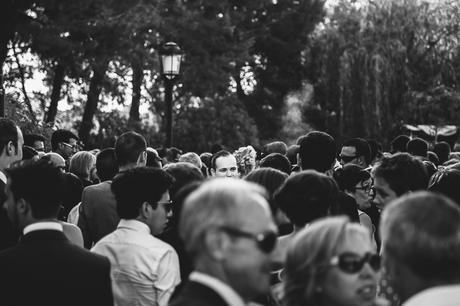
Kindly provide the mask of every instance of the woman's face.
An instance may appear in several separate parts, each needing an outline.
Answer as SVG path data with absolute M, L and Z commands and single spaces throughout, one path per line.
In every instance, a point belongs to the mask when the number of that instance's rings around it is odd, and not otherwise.
M 331 264 L 326 273 L 323 282 L 319 289 L 321 293 L 321 305 L 336 306 L 370 306 L 374 303 L 376 296 L 378 272 L 373 269 L 367 260 L 362 267 L 357 272 L 345 271 L 341 269 L 338 264 Z M 368 235 L 357 233 L 353 234 L 349 234 L 337 250 L 337 255 L 348 253 L 348 259 L 353 258 L 361 259 L 367 253 L 375 254 Z
M 353 196 L 355 199 L 359 209 L 362 210 L 369 208 L 371 206 L 369 193 L 370 189 L 372 186 L 372 180 L 369 178 L 368 180 L 362 181 L 358 183 L 355 187 L 355 192 L 354 190 Z

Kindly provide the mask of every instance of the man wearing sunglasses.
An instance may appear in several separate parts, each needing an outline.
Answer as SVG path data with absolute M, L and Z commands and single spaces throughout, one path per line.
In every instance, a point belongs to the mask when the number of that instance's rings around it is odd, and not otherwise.
M 344 142 L 338 159 L 342 166 L 346 164 L 354 164 L 366 168 L 368 167 L 371 161 L 371 150 L 369 144 L 365 139 L 361 138 L 353 138 Z
M 389 281 L 405 306 L 445 306 L 460 305 L 460 210 L 457 204 L 442 195 L 420 191 L 400 198 L 390 203 L 383 212 L 381 226 L 383 263 L 386 270 Z
M 115 196 L 118 214 L 121 219 L 115 231 L 101 239 L 92 249 L 93 252 L 106 256 L 112 264 L 111 272 L 114 306 L 131 305 L 152 305 L 165 306 L 176 286 L 180 281 L 179 263 L 177 254 L 172 247 L 153 236 L 161 234 L 166 227 L 169 219 L 172 215 L 172 208 L 168 190 L 172 186 L 173 178 L 162 169 L 142 167 L 128 170 L 115 177 L 111 186 L 113 192 Z
M 79 138 L 72 132 L 68 130 L 62 129 L 54 131 L 51 137 L 51 143 L 52 151 L 59 154 L 68 162 L 71 156 L 76 153 L 79 149 L 78 142 Z
M 248 302 L 261 295 L 268 293 L 270 286 L 271 254 L 275 246 L 277 233 L 264 192 L 259 186 L 249 182 L 232 178 L 224 180 L 218 179 L 206 182 L 190 195 L 186 200 L 180 217 L 179 231 L 187 250 L 193 257 L 195 269 L 191 274 L 188 281 L 171 304 L 171 306 L 207 306 L 244 306 Z

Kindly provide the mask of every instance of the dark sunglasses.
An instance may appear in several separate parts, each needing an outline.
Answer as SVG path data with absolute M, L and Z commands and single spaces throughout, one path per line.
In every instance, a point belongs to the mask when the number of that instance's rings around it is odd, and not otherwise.
M 162 202 L 154 202 L 150 203 L 149 201 L 149 204 L 153 206 L 156 205 L 158 208 L 158 205 L 164 206 L 163 207 L 166 212 L 167 213 L 171 212 L 173 208 L 173 201 L 171 200 L 168 201 Z
M 265 253 L 270 253 L 275 247 L 277 240 L 277 236 L 276 232 L 272 231 L 268 231 L 260 234 L 255 234 L 243 231 L 231 227 L 221 226 L 220 229 L 230 235 L 236 237 L 241 237 L 251 239 L 255 241 L 259 249 Z
M 347 252 L 336 256 L 332 257 L 330 261 L 330 265 L 334 266 L 338 266 L 340 270 L 344 272 L 349 274 L 353 274 L 357 273 L 362 270 L 365 263 L 369 263 L 369 264 L 374 271 L 378 271 L 381 266 L 381 260 L 379 255 L 371 253 L 367 253 L 363 256 L 359 256 L 358 254 Z
M 338 159 L 341 160 L 346 163 L 350 162 L 358 156 L 348 156 L 340 155 L 339 154 Z

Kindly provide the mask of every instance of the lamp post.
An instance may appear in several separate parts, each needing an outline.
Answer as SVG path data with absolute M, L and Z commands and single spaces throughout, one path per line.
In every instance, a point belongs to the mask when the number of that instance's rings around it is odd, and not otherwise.
M 168 148 L 172 146 L 172 113 L 173 103 L 172 98 L 173 84 L 175 80 L 179 74 L 180 70 L 180 66 L 182 58 L 182 51 L 176 43 L 172 42 L 166 42 L 160 50 L 161 64 L 161 69 L 162 73 L 165 83 L 165 94 L 166 116 L 167 123 L 166 126 L 166 134 L 167 134 L 165 147 Z

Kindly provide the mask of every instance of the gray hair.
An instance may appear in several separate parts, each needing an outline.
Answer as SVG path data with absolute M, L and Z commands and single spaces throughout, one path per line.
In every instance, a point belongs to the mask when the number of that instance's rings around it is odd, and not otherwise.
M 301 230 L 289 243 L 285 265 L 286 277 L 284 284 L 285 292 L 284 300 L 286 306 L 300 306 L 305 305 L 318 306 L 319 304 L 317 289 L 324 277 L 327 270 L 324 268 L 333 256 L 337 255 L 337 249 L 346 237 L 359 235 L 358 236 L 362 237 L 363 244 L 366 240 L 370 246 L 371 243 L 367 229 L 358 223 L 351 223 L 348 217 L 341 216 L 339 217 L 328 217 L 314 222 L 309 226 Z
M 431 281 L 451 282 L 460 278 L 460 209 L 453 201 L 442 195 L 421 191 L 404 196 L 393 201 L 386 207 L 382 215 L 381 228 L 382 246 L 383 254 L 407 267 L 416 275 L 424 280 Z
M 180 156 L 178 161 L 181 162 L 186 162 L 190 163 L 194 165 L 199 169 L 201 169 L 202 165 L 202 162 L 198 154 L 197 154 L 193 152 L 188 152 Z
M 88 151 L 81 151 L 76 153 L 72 156 L 70 160 L 69 171 L 70 172 L 82 178 L 89 179 L 91 171 L 91 169 L 95 167 L 96 163 L 96 156 Z
M 181 214 L 179 224 L 179 233 L 185 244 L 186 249 L 192 257 L 196 257 L 204 248 L 203 239 L 207 230 L 217 226 L 221 226 L 229 224 L 234 225 L 238 225 L 238 211 L 248 205 L 248 198 L 256 199 L 258 198 L 264 201 L 256 201 L 262 203 L 264 208 L 270 215 L 270 209 L 266 200 L 266 193 L 263 188 L 253 183 L 237 179 L 231 178 L 222 179 L 217 178 L 206 182 L 190 195 L 186 198 Z

